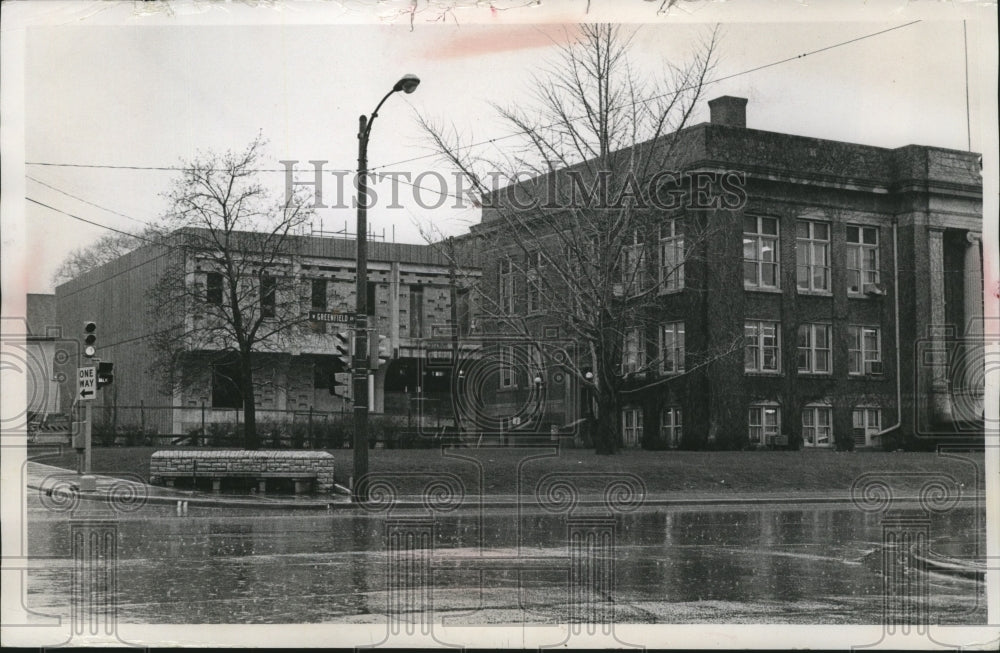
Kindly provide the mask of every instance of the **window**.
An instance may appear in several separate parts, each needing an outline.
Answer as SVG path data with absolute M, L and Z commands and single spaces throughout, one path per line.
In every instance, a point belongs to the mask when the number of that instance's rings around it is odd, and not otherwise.
M 779 288 L 779 274 L 778 251 L 779 240 L 778 231 L 778 220 L 774 218 L 745 216 L 744 221 L 743 245 L 744 249 L 744 279 L 745 287 L 754 288 Z
M 635 328 L 626 331 L 623 350 L 622 363 L 623 371 L 625 374 L 639 372 L 645 365 L 645 351 L 644 342 L 641 329 Z
M 660 349 L 661 355 L 661 371 L 668 374 L 684 372 L 684 346 L 685 331 L 683 322 L 674 322 L 662 325 Z
M 500 311 L 507 314 L 513 314 L 514 310 L 514 295 L 515 285 L 512 267 L 512 260 L 508 257 L 503 257 L 499 262 L 499 297 Z
M 230 408 L 235 409 L 242 408 L 243 404 L 239 381 L 241 377 L 239 364 L 235 361 L 213 363 L 211 367 L 212 375 L 212 408 Z
M 499 388 L 513 388 L 515 384 L 514 369 L 514 348 L 508 346 L 501 349 L 500 354 L 499 377 Z
M 273 318 L 276 314 L 276 278 L 269 276 L 262 276 L 260 279 L 260 304 L 261 316 L 265 318 Z
M 854 326 L 849 326 L 849 374 L 854 375 L 881 375 L 883 371 L 881 358 L 880 331 L 878 327 Z
M 641 444 L 643 436 L 643 412 L 641 407 L 625 407 L 622 413 L 622 431 L 623 445 L 626 447 L 635 447 Z
M 526 308 L 528 313 L 534 313 L 541 310 L 541 290 L 542 256 L 541 252 L 533 252 L 528 255 L 528 260 L 529 266 L 526 275 Z
M 623 246 L 621 252 L 620 280 L 625 295 L 632 295 L 640 293 L 646 288 L 646 278 L 644 245 L 639 240 L 637 231 L 632 234 L 632 244 Z
M 668 406 L 661 409 L 660 430 L 661 438 L 668 448 L 675 448 L 679 446 L 682 438 L 682 411 L 680 407 L 674 406 Z
M 206 276 L 206 296 L 205 300 L 207 304 L 219 305 L 223 305 L 223 277 L 221 273 L 215 272 L 209 272 Z
M 797 286 L 800 291 L 813 292 L 829 292 L 831 288 L 830 279 L 830 223 L 802 220 L 796 222 L 797 238 L 796 244 L 797 260 Z
M 757 445 L 767 445 L 772 438 L 780 435 L 780 407 L 775 404 L 765 403 L 759 403 L 750 405 L 748 413 L 748 429 L 749 443 Z
M 414 338 L 420 338 L 424 337 L 424 287 L 417 285 L 410 285 L 409 290 L 409 337 Z
M 312 311 L 318 311 L 322 312 L 327 310 L 327 279 L 312 279 L 310 285 L 310 307 Z M 326 333 L 326 323 L 322 322 L 314 321 L 309 324 L 313 333 Z
M 880 445 L 881 416 L 879 407 L 859 406 L 853 409 L 852 416 L 852 431 L 855 447 L 868 447 Z
M 684 285 L 684 239 L 680 219 L 670 219 L 660 226 L 660 237 L 659 241 L 660 257 L 659 278 L 660 292 L 674 292 L 682 289 Z
M 762 321 L 747 321 L 745 325 L 745 370 L 749 372 L 768 372 L 775 373 L 780 372 L 780 337 L 779 326 L 778 322 Z
M 831 349 L 830 326 L 822 324 L 801 324 L 798 330 L 798 360 L 797 364 L 799 373 L 826 374 L 831 373 Z
M 807 405 L 802 411 L 802 429 L 803 447 L 829 447 L 833 445 L 832 434 L 832 408 L 827 405 Z
M 879 282 L 878 227 L 849 226 L 847 228 L 847 256 L 846 260 L 848 287 L 848 292 L 854 294 L 860 294 L 865 292 L 865 287 Z

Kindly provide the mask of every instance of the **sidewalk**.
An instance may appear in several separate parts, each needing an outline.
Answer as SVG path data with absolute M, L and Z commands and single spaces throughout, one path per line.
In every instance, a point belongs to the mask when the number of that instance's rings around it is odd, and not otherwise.
M 343 495 L 314 496 L 295 498 L 260 495 L 223 495 L 161 487 L 114 477 L 95 474 L 97 491 L 80 493 L 81 499 L 107 501 L 111 490 L 131 492 L 136 496 L 146 496 L 145 503 L 174 505 L 179 501 L 186 501 L 189 506 L 272 509 L 321 510 L 356 509 L 361 507 Z M 852 500 L 848 489 L 842 492 L 827 491 L 781 492 L 742 492 L 733 490 L 721 492 L 692 491 L 670 494 L 651 494 L 645 497 L 641 507 L 728 506 L 779 506 L 821 504 L 841 504 L 850 507 Z M 490 495 L 464 495 L 460 509 L 490 508 L 495 509 L 542 509 L 533 495 L 498 494 Z M 28 487 L 35 490 L 50 489 L 56 484 L 61 487 L 78 483 L 79 475 L 74 471 L 28 460 Z M 576 503 L 577 507 L 585 509 L 603 508 L 606 504 L 602 495 L 582 495 Z M 402 496 L 395 502 L 398 509 L 423 509 L 424 503 L 420 496 Z M 893 502 L 918 504 L 920 498 L 915 494 L 895 497 Z M 970 492 L 959 499 L 964 503 L 985 500 L 985 493 L 974 494 Z

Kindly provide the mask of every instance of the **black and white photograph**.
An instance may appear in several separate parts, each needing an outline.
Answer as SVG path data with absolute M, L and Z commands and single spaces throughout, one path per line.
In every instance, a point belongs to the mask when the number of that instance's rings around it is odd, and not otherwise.
M 4 646 L 451 648 L 896 648 L 994 650 L 1000 640 L 1000 413 L 1000 284 L 998 276 L 997 4 L 631 0 L 23 1 L 2 5 L 2 304 L 2 637 Z

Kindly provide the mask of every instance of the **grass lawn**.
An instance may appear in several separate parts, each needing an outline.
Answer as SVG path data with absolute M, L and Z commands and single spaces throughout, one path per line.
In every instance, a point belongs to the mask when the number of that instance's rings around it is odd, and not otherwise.
M 891 487 L 915 491 L 928 479 L 920 473 L 942 472 L 952 475 L 969 490 L 976 486 L 976 470 L 971 461 L 982 467 L 983 453 L 962 454 L 970 463 L 925 452 L 872 452 L 842 453 L 831 451 L 688 452 L 672 451 L 657 452 L 628 450 L 613 456 L 598 456 L 588 449 L 568 449 L 557 456 L 529 459 L 530 451 L 509 449 L 470 449 L 452 449 L 446 458 L 440 450 L 369 450 L 370 471 L 388 475 L 402 494 L 417 494 L 429 479 L 441 472 L 449 472 L 461 478 L 468 494 L 480 494 L 480 469 L 483 473 L 485 494 L 513 494 L 517 492 L 518 466 L 522 466 L 519 493 L 533 495 L 538 479 L 551 472 L 569 472 L 581 492 L 601 492 L 607 479 L 599 473 L 633 473 L 642 479 L 649 493 L 708 492 L 828 492 L 845 495 L 856 478 L 866 472 L 908 473 L 893 479 Z M 148 479 L 149 460 L 156 447 L 117 447 L 93 449 L 93 472 L 110 475 L 129 473 Z M 345 485 L 352 470 L 352 450 L 331 450 L 336 459 L 337 481 Z M 40 462 L 75 470 L 76 453 L 71 449 L 60 455 L 35 458 Z

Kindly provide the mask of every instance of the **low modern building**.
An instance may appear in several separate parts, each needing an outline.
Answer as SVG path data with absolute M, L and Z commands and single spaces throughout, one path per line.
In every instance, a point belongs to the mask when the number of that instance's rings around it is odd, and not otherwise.
M 620 421 L 623 446 L 704 448 L 782 445 L 847 449 L 920 445 L 940 437 L 981 436 L 983 420 L 983 361 L 982 184 L 980 158 L 976 153 L 913 145 L 892 149 L 757 130 L 747 127 L 746 98 L 720 97 L 709 102 L 712 120 L 664 137 L 682 142 L 670 167 L 681 174 L 708 173 L 718 180 L 735 173 L 744 196 L 734 204 L 660 210 L 654 217 L 657 228 L 640 233 L 621 257 L 641 262 L 660 284 L 640 321 L 628 324 L 629 297 L 621 297 L 622 364 L 626 373 Z M 517 186 L 498 190 L 469 237 L 482 243 L 482 291 L 511 314 L 535 319 L 535 336 L 543 341 L 571 337 L 551 327 L 536 295 L 545 257 L 559 256 L 560 237 L 532 235 L 538 246 L 526 245 L 509 230 L 530 224 L 532 208 L 523 209 L 516 223 L 498 216 L 512 209 Z M 547 405 L 532 413 L 558 429 L 578 424 L 587 404 L 578 387 L 556 386 L 513 364 L 500 373 L 487 401 L 493 420 L 517 431 L 512 418 L 540 396 Z M 531 180 L 533 194 L 562 173 Z M 707 364 L 696 364 L 728 349 L 736 350 Z M 546 384 L 548 393 L 532 396 L 537 384 Z
M 156 303 L 155 286 L 179 264 L 184 270 L 183 282 L 204 303 L 228 301 L 211 261 L 170 246 L 169 242 L 144 246 L 56 288 L 57 324 L 75 337 L 86 320 L 97 323 L 97 359 L 114 363 L 114 382 L 100 390 L 95 401 L 95 423 L 146 433 L 180 436 L 213 424 L 239 422 L 243 400 L 233 379 L 233 360 L 202 343 L 176 359 L 195 371 L 181 382 L 170 382 L 172 369 L 164 369 L 163 352 L 156 351 L 156 332 L 166 328 L 189 329 L 205 317 L 194 307 L 183 316 L 167 315 Z M 449 330 L 454 322 L 469 329 L 468 293 L 456 279 L 446 257 L 432 246 L 369 242 L 368 322 L 382 338 L 385 361 L 370 379 L 373 412 L 415 418 L 421 414 L 439 414 L 445 422 L 451 417 L 447 382 L 420 371 L 421 340 L 437 329 Z M 281 338 L 280 347 L 264 347 L 254 358 L 254 394 L 258 422 L 320 420 L 351 413 L 350 388 L 337 348 L 351 325 L 306 320 Z M 296 255 L 284 272 L 292 295 L 284 298 L 304 320 L 310 311 L 354 316 L 356 241 L 341 238 L 295 236 Z M 75 388 L 70 387 L 75 379 L 66 379 L 61 397 L 63 411 L 69 410 Z M 259 293 L 262 311 L 276 299 L 263 290 Z

